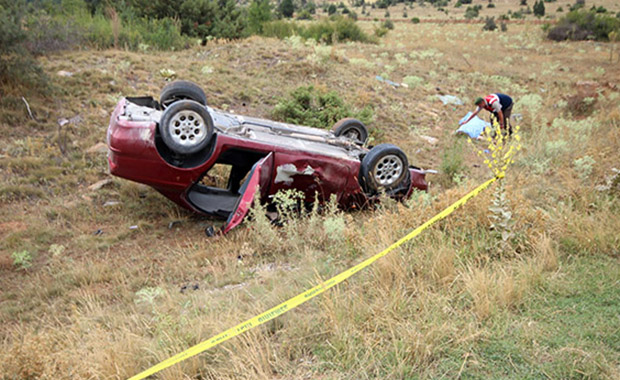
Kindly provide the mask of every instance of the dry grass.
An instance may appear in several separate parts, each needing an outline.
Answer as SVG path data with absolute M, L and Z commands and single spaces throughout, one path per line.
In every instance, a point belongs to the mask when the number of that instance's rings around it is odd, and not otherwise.
M 275 228 L 259 215 L 226 237 L 208 241 L 202 233 L 210 221 L 185 213 L 150 189 L 115 178 L 97 191 L 88 186 L 108 178 L 104 153 L 86 151 L 103 140 L 110 111 L 120 95 L 156 94 L 166 81 L 157 74 L 162 67 L 174 69 L 179 77 L 201 83 L 213 106 L 266 118 L 279 97 L 299 86 L 313 84 L 337 91 L 353 107 L 374 106 L 375 119 L 370 128 L 375 142 L 397 142 L 415 165 L 438 169 L 454 138 L 451 133 L 477 95 L 500 90 L 522 100 L 533 94 L 541 98 L 520 104 L 524 149 L 504 180 L 518 238 L 511 243 L 512 255 L 494 256 L 488 209 L 493 194 L 489 190 L 391 255 L 308 304 L 244 335 L 161 373 L 159 378 L 254 379 L 337 379 L 471 377 L 575 377 L 581 372 L 593 378 L 615 378 L 619 361 L 617 346 L 617 298 L 609 297 L 618 279 L 618 195 L 593 190 L 619 161 L 618 89 L 605 83 L 620 76 L 620 67 L 609 64 L 607 45 L 589 42 L 554 44 L 544 41 L 538 25 L 511 25 L 508 32 L 488 38 L 477 25 L 398 24 L 379 45 L 336 44 L 324 60 L 316 60 L 314 47 L 283 41 L 257 38 L 171 53 L 72 52 L 40 59 L 57 90 L 47 97 L 28 95 L 37 123 L 21 107 L 8 107 L 1 118 L 0 189 L 0 378 L 125 378 L 263 311 L 381 250 L 490 176 L 474 150 L 465 146 L 460 181 L 430 176 L 431 192 L 406 205 L 385 201 L 375 210 L 345 214 L 334 211 L 293 219 L 284 228 Z M 596 82 L 601 94 L 590 119 L 574 118 L 566 108 L 568 97 L 577 94 L 576 77 Z M 379 74 L 401 83 L 408 75 L 423 78 L 418 86 L 394 88 L 374 79 Z M 12 253 L 26 250 L 33 260 L 26 270 L 13 265 Z M 584 179 L 573 162 L 588 154 L 595 162 Z M 442 106 L 437 94 L 455 94 L 468 106 Z M 590 324 L 607 332 L 597 335 L 581 318 L 591 308 L 607 318 L 590 317 Z M 571 305 L 588 307 L 581 314 L 562 302 L 575 294 L 584 294 Z M 56 75 L 59 69 L 74 72 L 70 78 Z M 73 120 L 59 130 L 57 119 Z M 571 334 L 557 334 L 573 322 Z M 433 145 L 419 136 L 437 137 Z

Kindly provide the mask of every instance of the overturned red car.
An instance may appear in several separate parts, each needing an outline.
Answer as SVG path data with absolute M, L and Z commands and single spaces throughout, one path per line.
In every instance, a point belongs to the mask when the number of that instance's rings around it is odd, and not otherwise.
M 426 190 L 425 170 L 409 165 L 406 156 L 401 149 L 391 144 L 381 144 L 369 149 L 364 146 L 368 135 L 366 127 L 358 120 L 347 118 L 336 123 L 330 131 L 227 113 L 207 106 L 205 93 L 194 82 L 176 81 L 163 88 L 158 102 L 150 96 L 122 98 L 113 111 L 107 133 L 109 171 L 114 175 L 148 185 L 178 204 L 193 211 L 227 219 L 221 231 L 225 233 L 240 223 L 247 213 L 256 194 L 261 202 L 270 203 L 274 194 L 281 190 L 294 189 L 303 192 L 307 203 L 327 201 L 334 194 L 340 207 L 347 209 L 363 207 L 376 198 L 381 191 L 395 198 L 401 199 L 410 196 L 414 189 Z

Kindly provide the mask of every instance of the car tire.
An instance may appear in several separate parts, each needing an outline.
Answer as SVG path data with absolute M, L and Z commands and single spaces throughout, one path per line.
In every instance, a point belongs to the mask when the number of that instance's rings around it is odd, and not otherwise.
M 204 106 L 208 105 L 206 95 L 202 89 L 195 83 L 188 81 L 181 81 L 183 80 L 170 83 L 163 88 L 160 94 L 160 102 L 161 108 L 165 110 L 167 108 L 172 104 L 180 100 L 192 100 Z
M 380 144 L 371 149 L 362 160 L 360 170 L 360 182 L 365 191 L 370 192 L 375 192 L 381 189 L 390 190 L 395 188 L 402 184 L 408 177 L 409 172 L 408 167 L 408 161 L 404 152 L 399 148 L 392 144 Z
M 170 105 L 163 113 L 162 117 L 159 124 L 159 130 L 162 140 L 169 149 L 178 154 L 187 155 L 195 153 L 206 147 L 209 143 L 213 135 L 213 121 L 208 111 L 203 105 L 191 100 L 179 100 Z
M 332 131 L 336 137 L 343 136 L 355 141 L 357 144 L 362 145 L 365 143 L 368 137 L 368 130 L 366 126 L 360 121 L 356 119 L 352 118 L 345 118 L 340 120 L 332 127 Z

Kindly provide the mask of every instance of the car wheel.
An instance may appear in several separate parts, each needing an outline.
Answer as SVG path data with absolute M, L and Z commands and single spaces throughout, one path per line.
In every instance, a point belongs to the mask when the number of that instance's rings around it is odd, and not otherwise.
M 360 180 L 362 185 L 366 191 L 376 191 L 382 188 L 389 190 L 398 187 L 408 176 L 408 161 L 406 156 L 402 150 L 396 146 L 391 144 L 381 144 L 371 149 L 364 157 L 361 164 L 361 173 Z
M 204 106 L 207 105 L 206 93 L 195 83 L 188 81 L 175 81 L 165 86 L 160 93 L 160 102 L 162 109 L 166 109 L 172 104 L 180 100 L 192 100 Z
M 170 105 L 164 112 L 160 121 L 159 128 L 160 134 L 166 146 L 176 153 L 185 155 L 195 153 L 207 146 L 213 134 L 213 121 L 208 111 L 203 105 L 191 100 L 180 100 Z
M 368 137 L 368 131 L 366 126 L 360 121 L 356 119 L 352 118 L 344 118 L 337 122 L 332 128 L 332 132 L 337 136 L 343 136 L 348 138 L 354 141 L 358 144 L 363 145 L 366 141 Z

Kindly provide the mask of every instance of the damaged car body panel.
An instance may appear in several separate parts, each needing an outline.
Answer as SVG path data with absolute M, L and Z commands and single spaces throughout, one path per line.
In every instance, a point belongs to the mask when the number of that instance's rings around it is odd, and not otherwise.
M 226 113 L 207 106 L 204 99 L 201 103 L 192 99 L 157 101 L 150 97 L 122 98 L 112 114 L 107 134 L 109 168 L 111 174 L 148 185 L 176 203 L 195 212 L 219 217 L 227 221 L 222 230 L 224 234 L 239 224 L 248 212 L 253 198 L 268 204 L 278 191 L 293 189 L 303 192 L 306 203 L 327 201 L 334 194 L 340 207 L 346 209 L 362 207 L 373 200 L 382 188 L 390 195 L 396 198 L 408 197 L 414 189 L 426 190 L 425 171 L 408 165 L 406 155 L 392 144 L 383 144 L 368 150 L 360 140 L 368 137 L 363 125 L 355 120 L 346 120 L 352 129 L 343 129 L 341 124 L 337 133 L 330 131 Z

